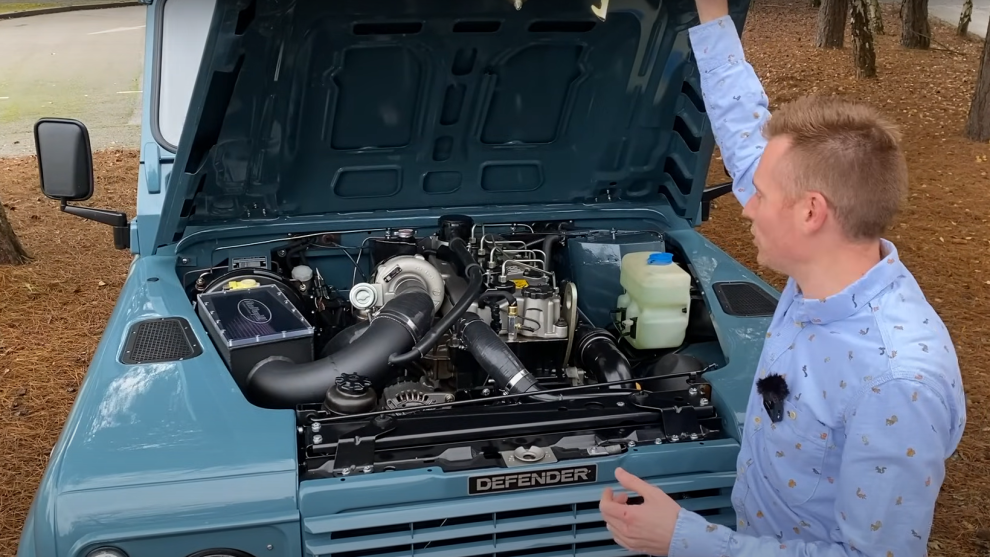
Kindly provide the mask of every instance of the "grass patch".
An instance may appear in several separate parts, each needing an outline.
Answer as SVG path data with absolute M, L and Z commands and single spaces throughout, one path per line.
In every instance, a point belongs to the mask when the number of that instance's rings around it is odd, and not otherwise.
M 17 3 L 0 3 L 0 13 L 9 13 L 52 7 L 54 7 L 47 3 L 31 2 L 21 2 Z

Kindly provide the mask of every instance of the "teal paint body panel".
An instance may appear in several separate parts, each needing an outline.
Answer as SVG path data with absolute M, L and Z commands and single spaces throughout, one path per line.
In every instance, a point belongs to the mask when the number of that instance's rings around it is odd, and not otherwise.
M 726 525 L 735 523 L 729 500 L 746 404 L 770 315 L 747 317 L 726 312 L 715 285 L 749 282 L 774 300 L 778 293 L 696 231 L 703 217 L 705 179 L 714 144 L 685 30 L 698 21 L 691 0 L 669 3 L 611 0 L 605 22 L 592 15 L 590 2 L 527 0 L 518 11 L 510 0 L 485 0 L 451 11 L 443 2 L 320 2 L 316 0 L 155 0 L 148 5 L 140 168 L 135 178 L 138 212 L 125 228 L 133 264 L 25 520 L 17 557 L 85 557 L 98 548 L 112 548 L 128 557 L 186 557 L 208 549 L 238 557 L 342 555 L 522 555 L 545 550 L 554 555 L 624 555 L 601 524 L 596 504 L 618 465 L 683 498 L 682 504 Z M 362 246 L 369 236 L 409 228 L 429 234 L 442 216 L 468 214 L 477 224 L 566 221 L 601 233 L 566 240 L 559 276 L 579 285 L 578 306 L 596 327 L 608 326 L 618 293 L 618 259 L 633 250 L 671 251 L 693 276 L 698 307 L 710 323 L 710 336 L 681 350 L 717 367 L 704 375 L 723 434 L 709 440 L 632 444 L 618 453 L 510 469 L 494 466 L 444 470 L 444 458 L 405 469 L 320 477 L 307 464 L 314 442 L 291 408 L 264 408 L 249 401 L 193 304 L 196 278 L 239 257 L 271 256 L 291 245 L 290 238 L 332 232 L 340 246 Z M 594 482 L 472 495 L 472 477 L 511 471 L 540 472 L 593 464 Z M 197 347 L 189 357 L 135 361 L 134 327 L 178 318 L 182 336 Z M 310 252 L 307 263 L 343 294 L 372 267 L 356 271 L 349 251 L 324 247 Z M 731 2 L 735 20 L 741 29 L 749 2 Z

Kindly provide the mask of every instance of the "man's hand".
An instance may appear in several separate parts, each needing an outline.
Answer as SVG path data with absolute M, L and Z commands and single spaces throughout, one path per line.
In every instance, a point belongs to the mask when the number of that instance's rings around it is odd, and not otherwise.
M 727 0 L 696 0 L 696 5 L 699 15 L 700 23 L 704 23 L 729 14 Z
M 616 478 L 623 487 L 642 496 L 645 501 L 640 505 L 627 505 L 628 498 L 626 494 L 614 494 L 610 488 L 605 489 L 599 506 L 610 532 L 618 544 L 631 551 L 658 556 L 665 556 L 669 554 L 671 540 L 681 506 L 661 490 L 630 474 L 620 468 L 616 470 Z

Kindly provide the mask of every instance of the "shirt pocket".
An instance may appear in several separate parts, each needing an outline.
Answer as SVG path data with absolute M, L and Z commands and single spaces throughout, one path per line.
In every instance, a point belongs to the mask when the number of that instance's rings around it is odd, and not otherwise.
M 833 429 L 818 420 L 810 410 L 789 398 L 782 421 L 773 424 L 766 417 L 760 432 L 763 438 L 764 471 L 770 486 L 788 506 L 795 507 L 808 502 L 816 493 L 822 481 L 824 465 L 828 449 L 832 442 Z

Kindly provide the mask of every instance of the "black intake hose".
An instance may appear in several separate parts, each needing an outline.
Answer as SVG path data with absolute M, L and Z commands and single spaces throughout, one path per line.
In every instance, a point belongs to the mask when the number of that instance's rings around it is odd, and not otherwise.
M 496 383 L 501 388 L 512 394 L 533 393 L 532 399 L 543 402 L 548 402 L 569 399 L 598 398 L 602 394 L 551 394 L 541 393 L 544 389 L 537 384 L 537 380 L 525 367 L 500 336 L 475 313 L 468 313 L 462 319 L 460 325 L 460 333 L 467 350 L 471 353 L 482 368 Z
M 505 300 L 509 305 L 513 305 L 517 303 L 515 296 L 510 292 L 503 290 L 488 290 L 478 298 L 482 301 L 489 299 L 498 298 Z
M 552 272 L 552 251 L 555 243 L 559 242 L 563 237 L 560 235 L 547 235 L 543 240 L 542 245 L 542 249 L 546 257 L 546 272 Z
M 632 366 L 624 354 L 620 351 L 613 338 L 607 331 L 582 321 L 578 325 L 575 332 L 575 344 L 576 348 L 575 359 L 582 368 L 592 373 L 599 382 L 610 382 L 624 380 L 633 380 Z M 632 389 L 636 386 L 632 382 L 628 384 L 619 384 L 611 388 Z
M 341 331 L 332 337 L 330 341 L 324 346 L 319 357 L 322 358 L 326 357 L 345 348 L 363 335 L 368 329 L 371 323 L 367 321 L 363 321 L 346 328 Z
M 394 370 L 388 362 L 390 354 L 407 350 L 424 335 L 432 321 L 434 312 L 433 301 L 423 286 L 413 283 L 387 303 L 360 335 L 350 335 L 339 351 L 312 362 L 297 364 L 286 358 L 278 356 L 263 360 L 256 365 L 247 376 L 246 382 L 248 397 L 253 403 L 266 408 L 293 408 L 300 403 L 317 403 L 323 401 L 328 388 L 334 385 L 337 377 L 345 373 L 357 374 L 370 380 L 374 389 L 379 393 L 391 378 Z
M 483 281 L 484 277 L 482 269 L 474 260 L 464 240 L 458 237 L 451 240 L 448 245 L 450 250 L 462 269 L 464 274 L 470 279 L 464 294 L 447 314 L 443 316 L 415 346 L 403 353 L 397 351 L 391 352 L 387 362 L 391 365 L 404 365 L 422 357 L 434 347 L 440 339 L 481 295 L 484 291 Z

